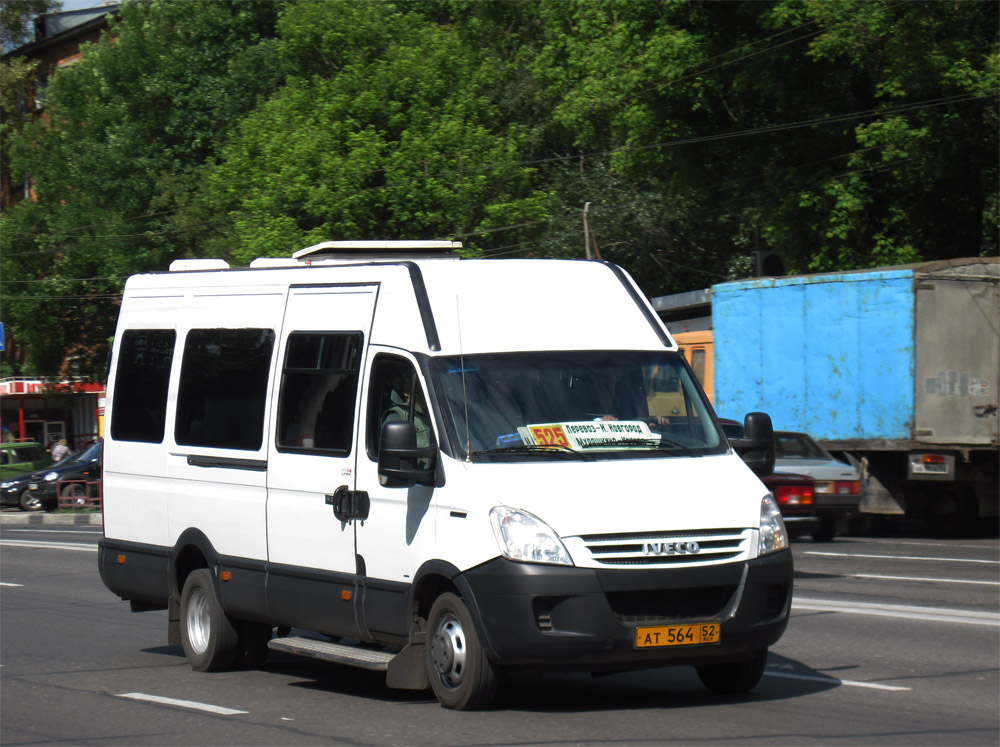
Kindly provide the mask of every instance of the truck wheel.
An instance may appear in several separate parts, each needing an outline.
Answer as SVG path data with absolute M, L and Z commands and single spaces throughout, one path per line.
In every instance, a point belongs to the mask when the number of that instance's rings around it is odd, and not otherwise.
M 29 490 L 26 489 L 21 492 L 18 501 L 20 508 L 24 511 L 37 511 L 42 510 L 43 506 L 39 498 Z
M 425 648 L 425 661 L 432 690 L 442 706 L 456 710 L 474 710 L 489 706 L 497 690 L 497 672 L 487 658 L 473 625 L 471 616 L 462 600 L 454 594 L 444 593 L 434 602 L 429 615 L 428 639 Z
M 225 612 L 215 593 L 210 572 L 206 569 L 197 569 L 188 576 L 185 582 L 180 602 L 181 638 L 186 657 L 195 671 L 219 671 L 231 667 L 238 651 L 239 639 L 237 628 Z
M 818 530 L 812 534 L 812 538 L 818 542 L 829 542 L 833 540 L 837 533 L 837 523 L 835 517 L 825 517 L 820 520 L 820 526 Z
M 697 673 L 703 684 L 713 693 L 726 695 L 743 694 L 753 689 L 761 679 L 766 663 L 768 652 L 766 648 L 756 652 L 748 659 L 741 661 L 709 665 L 696 666 Z
M 978 505 L 973 491 L 955 489 L 934 498 L 934 502 L 931 504 L 927 523 L 931 536 L 938 538 L 956 538 L 969 536 L 973 533 L 978 521 Z

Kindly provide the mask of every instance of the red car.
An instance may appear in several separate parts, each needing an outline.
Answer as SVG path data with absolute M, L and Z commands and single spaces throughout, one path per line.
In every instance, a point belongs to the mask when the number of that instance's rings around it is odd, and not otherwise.
M 815 482 L 813 478 L 804 475 L 776 472 L 761 478 L 762 482 L 772 492 L 781 512 L 787 530 L 791 538 L 813 534 L 820 529 L 821 523 L 816 502 Z

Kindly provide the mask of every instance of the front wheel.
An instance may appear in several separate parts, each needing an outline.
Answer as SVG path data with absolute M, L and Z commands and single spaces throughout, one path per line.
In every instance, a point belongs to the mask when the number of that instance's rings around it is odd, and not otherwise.
M 43 506 L 36 493 L 34 493 L 28 489 L 24 489 L 20 495 L 18 501 L 21 510 L 26 511 L 37 511 L 42 510 Z
M 472 710 L 484 708 L 492 702 L 497 689 L 497 674 L 478 638 L 468 609 L 459 597 L 450 593 L 443 593 L 434 603 L 429 614 L 429 634 L 425 649 L 425 662 L 432 690 L 442 706 L 456 710 Z
M 703 683 L 712 693 L 730 695 L 747 693 L 757 685 L 763 675 L 768 653 L 766 648 L 754 653 L 750 658 L 740 661 L 700 666 L 696 667 L 697 674 Z
M 215 593 L 210 572 L 206 568 L 193 571 L 186 579 L 180 600 L 181 638 L 184 652 L 192 668 L 197 671 L 217 671 L 230 668 L 235 660 L 239 646 L 238 630 L 223 608 Z

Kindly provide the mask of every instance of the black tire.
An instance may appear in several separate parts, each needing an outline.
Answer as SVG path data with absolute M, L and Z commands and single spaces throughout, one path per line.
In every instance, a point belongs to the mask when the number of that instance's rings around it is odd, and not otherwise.
M 820 521 L 820 526 L 818 530 L 812 534 L 812 538 L 818 542 L 829 542 L 833 541 L 837 534 L 837 523 L 835 517 L 823 517 Z
M 206 568 L 193 571 L 186 579 L 180 601 L 180 621 L 182 646 L 192 668 L 197 671 L 218 671 L 231 668 L 238 654 L 239 638 L 237 627 L 225 612 L 216 595 L 210 572 Z
M 75 499 L 75 503 L 80 504 L 85 504 L 87 497 L 87 491 L 85 486 L 76 482 L 65 485 L 60 489 L 59 496 L 64 499 Z
M 697 674 L 707 689 L 716 694 L 731 695 L 747 693 L 758 684 L 763 674 L 767 658 L 768 652 L 766 648 L 754 653 L 750 658 L 740 661 L 709 665 L 705 665 L 696 667 Z
M 978 524 L 979 514 L 977 501 L 974 493 L 971 489 L 965 490 L 955 489 L 950 492 L 934 497 L 930 505 L 927 523 L 929 533 L 936 538 L 958 538 L 971 536 Z
M 19 507 L 24 511 L 41 511 L 44 507 L 37 494 L 25 488 L 20 494 L 18 500 Z
M 471 616 L 462 600 L 454 594 L 444 592 L 434 603 L 430 611 L 427 641 L 425 647 L 425 662 L 432 690 L 443 707 L 456 710 L 474 710 L 484 708 L 492 702 L 497 690 L 498 679 L 496 670 L 487 657 L 473 624 Z

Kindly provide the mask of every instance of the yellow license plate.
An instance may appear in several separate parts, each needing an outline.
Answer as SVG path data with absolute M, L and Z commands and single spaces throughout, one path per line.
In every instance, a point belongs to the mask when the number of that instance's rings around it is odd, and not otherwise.
M 719 623 L 702 623 L 704 624 L 664 626 L 637 627 L 635 643 L 636 648 L 693 645 L 717 643 L 721 640 L 721 632 Z

